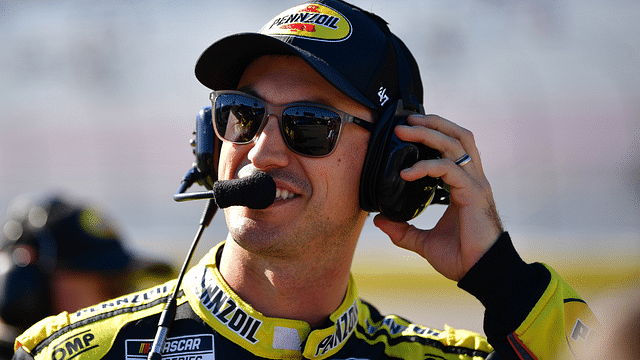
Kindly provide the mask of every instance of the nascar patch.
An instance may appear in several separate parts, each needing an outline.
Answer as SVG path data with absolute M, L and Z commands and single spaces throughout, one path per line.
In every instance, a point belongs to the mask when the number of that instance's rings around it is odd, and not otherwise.
M 351 35 L 352 29 L 351 25 L 347 18 L 335 10 L 322 4 L 309 3 L 297 6 L 281 13 L 263 27 L 260 32 L 269 35 L 286 35 L 322 41 L 342 41 L 347 39 Z
M 166 341 L 162 353 L 162 360 L 215 360 L 214 341 L 212 334 L 200 334 L 198 335 L 192 335 L 169 338 Z M 126 360 L 142 360 L 146 359 L 153 343 L 153 339 L 138 340 L 132 339 L 128 339 L 125 344 Z

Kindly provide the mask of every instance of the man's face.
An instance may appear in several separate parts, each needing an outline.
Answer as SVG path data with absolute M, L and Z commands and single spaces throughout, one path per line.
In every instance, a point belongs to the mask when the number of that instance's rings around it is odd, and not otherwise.
M 270 115 L 262 133 L 254 143 L 246 145 L 223 144 L 219 169 L 219 179 L 229 179 L 247 176 L 255 169 L 270 173 L 275 181 L 280 195 L 270 207 L 264 210 L 257 210 L 236 206 L 225 209 L 227 224 L 234 240 L 247 250 L 277 256 L 285 256 L 320 251 L 330 246 L 339 248 L 347 241 L 356 242 L 367 214 L 359 206 L 358 197 L 359 179 L 370 133 L 355 124 L 345 124 L 334 152 L 325 158 L 311 158 L 298 155 L 289 150 L 281 135 L 278 123 L 279 113 Z M 371 111 L 347 97 L 327 82 L 300 58 L 264 56 L 258 59 L 247 68 L 239 83 L 238 90 L 249 93 L 275 105 L 297 102 L 309 102 L 318 103 L 332 107 L 368 121 L 372 121 Z

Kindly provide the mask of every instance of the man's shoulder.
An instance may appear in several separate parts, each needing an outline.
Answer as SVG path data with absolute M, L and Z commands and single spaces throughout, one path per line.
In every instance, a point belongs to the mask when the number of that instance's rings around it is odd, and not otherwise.
M 355 334 L 359 341 L 363 341 L 372 346 L 378 344 L 385 348 L 385 353 L 404 358 L 407 354 L 418 351 L 441 356 L 449 356 L 453 354 L 485 358 L 494 350 L 483 335 L 472 331 L 451 328 L 445 325 L 443 329 L 434 328 L 414 323 L 402 317 L 395 315 L 383 315 L 373 306 L 365 301 L 361 300 L 359 325 L 356 330 Z
M 16 348 L 21 348 L 20 352 L 24 358 L 32 358 L 65 360 L 73 357 L 77 359 L 82 358 L 98 359 L 103 357 L 110 349 L 122 327 L 131 322 L 158 315 L 162 310 L 173 288 L 175 281 L 170 282 L 108 301 L 70 313 L 65 312 L 44 319 L 34 325 L 16 339 Z

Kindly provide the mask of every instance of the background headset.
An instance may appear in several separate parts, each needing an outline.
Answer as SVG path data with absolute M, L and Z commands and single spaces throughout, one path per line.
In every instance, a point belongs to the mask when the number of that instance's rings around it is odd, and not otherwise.
M 13 214 L 4 225 L 2 231 L 3 244 L 0 253 L 0 317 L 8 324 L 24 329 L 52 313 L 53 309 L 51 279 L 57 265 L 58 250 L 56 240 L 46 224 L 49 212 L 52 207 L 58 207 L 62 205 L 55 200 L 44 206 L 30 206 L 21 210 L 19 214 Z M 66 212 L 71 209 L 57 209 Z

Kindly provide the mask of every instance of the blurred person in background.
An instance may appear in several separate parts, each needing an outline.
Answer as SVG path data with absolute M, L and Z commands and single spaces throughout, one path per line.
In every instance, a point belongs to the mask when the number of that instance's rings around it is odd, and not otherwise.
M 115 222 L 94 205 L 72 200 L 57 194 L 49 194 L 43 197 L 23 195 L 16 198 L 8 208 L 6 218 L 0 231 L 0 333 L 1 359 L 10 359 L 13 354 L 14 339 L 18 334 L 45 317 L 65 311 L 71 312 L 169 279 L 173 274 L 171 266 L 162 262 L 139 259 L 125 247 Z

